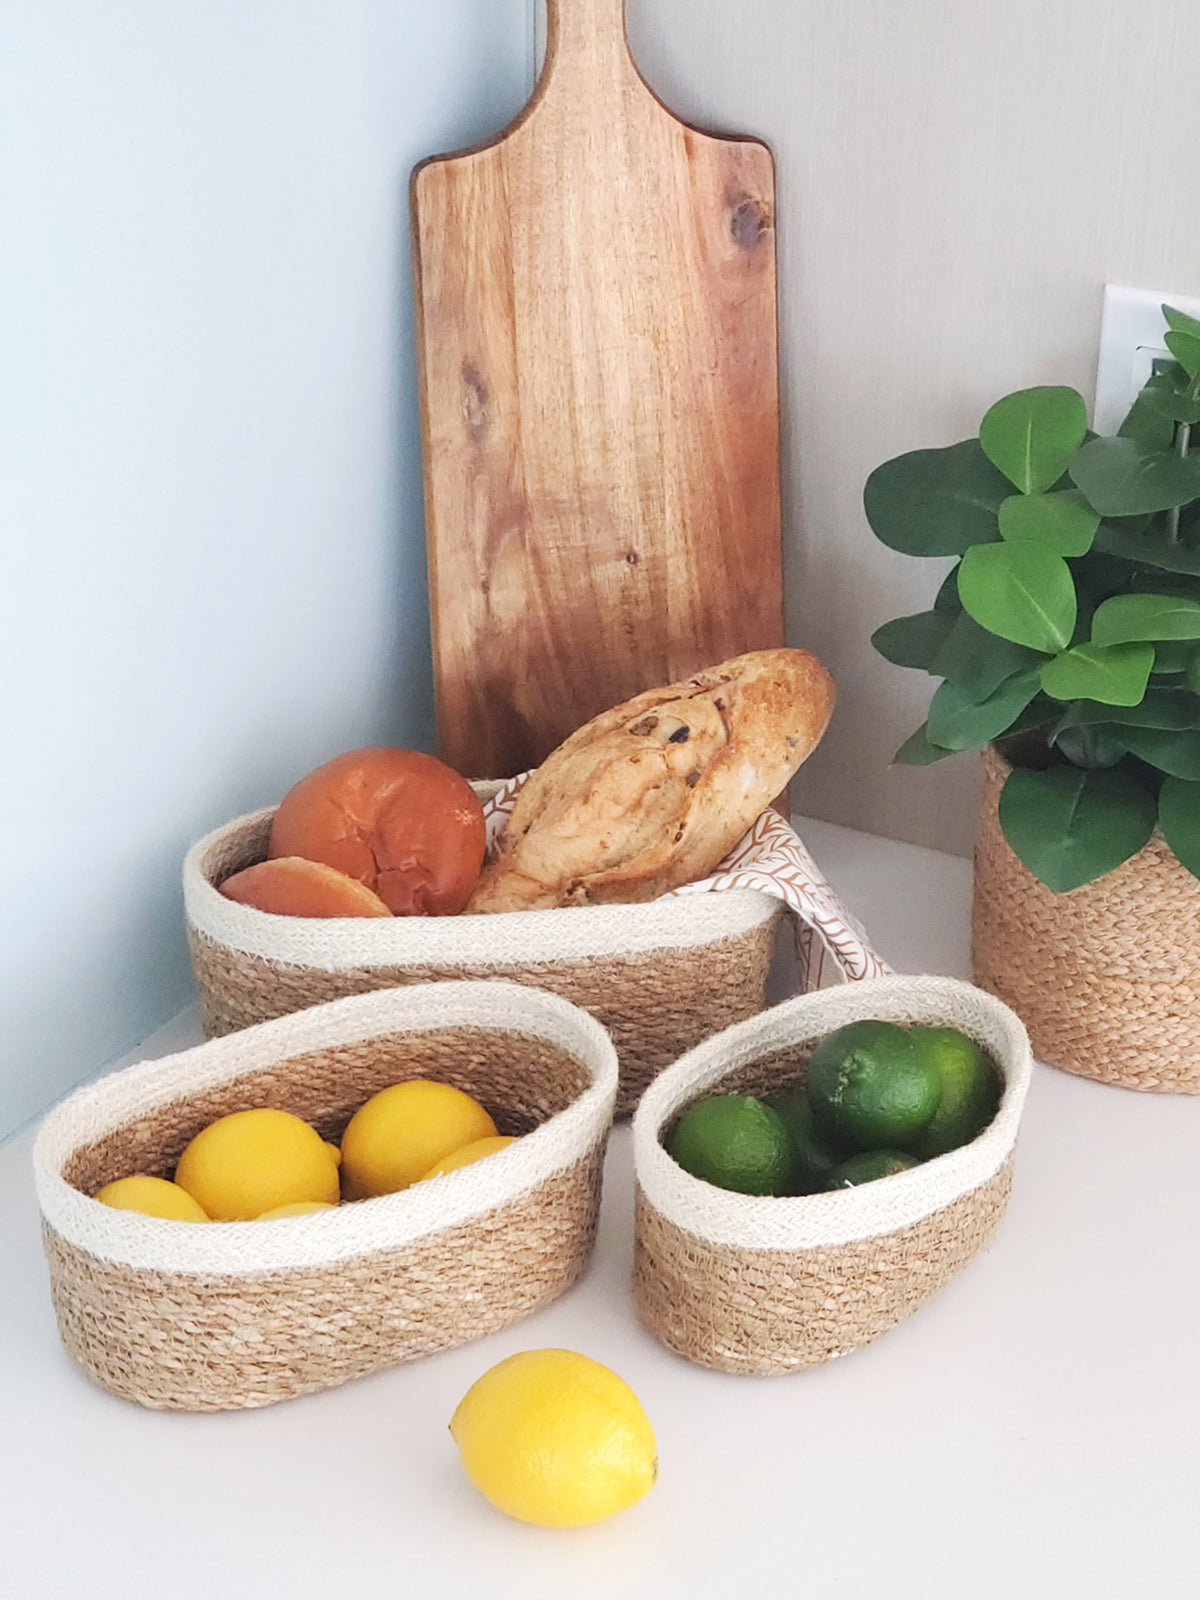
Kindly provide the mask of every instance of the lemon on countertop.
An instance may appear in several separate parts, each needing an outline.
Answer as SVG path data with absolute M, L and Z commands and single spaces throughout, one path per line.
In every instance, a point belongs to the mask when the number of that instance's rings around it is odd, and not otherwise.
M 418 1078 L 390 1086 L 378 1092 L 357 1111 L 347 1127 L 341 1143 L 343 1187 L 346 1199 L 357 1200 L 400 1191 L 424 1177 L 439 1160 L 464 1146 L 498 1134 L 491 1116 L 477 1101 L 451 1085 Z
M 158 1177 L 139 1174 L 116 1180 L 105 1185 L 93 1197 L 112 1208 L 135 1211 L 163 1219 L 193 1222 L 209 1222 L 210 1217 L 192 1195 L 177 1184 Z
M 654 1431 L 633 1390 L 611 1370 L 579 1353 L 557 1348 L 519 1352 L 490 1369 L 466 1392 L 449 1425 L 470 1479 L 492 1504 L 514 1518 L 541 1526 L 568 1527 L 598 1522 L 636 1503 L 652 1488 L 657 1476 L 657 1452 Z
M 309 1124 L 293 1114 L 279 1109 L 261 1108 L 232 1113 L 216 1120 L 193 1138 L 181 1156 L 175 1174 L 176 1183 L 188 1191 L 214 1220 L 231 1221 L 257 1219 L 264 1211 L 298 1201 L 324 1201 L 334 1205 L 340 1198 L 338 1167 L 325 1142 Z

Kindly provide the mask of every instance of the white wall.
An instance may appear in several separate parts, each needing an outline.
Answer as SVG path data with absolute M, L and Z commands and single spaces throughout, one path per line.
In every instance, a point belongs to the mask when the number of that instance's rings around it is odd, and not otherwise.
M 890 754 L 923 718 L 932 680 L 885 665 L 866 643 L 880 621 L 928 606 L 944 563 L 919 563 L 888 552 L 873 540 L 861 514 L 861 486 L 872 466 L 906 449 L 950 443 L 973 432 L 986 405 L 1010 389 L 1043 382 L 1073 383 L 1091 400 L 1102 287 L 1108 281 L 1200 294 L 1200 103 L 1195 74 L 1199 0 L 628 0 L 629 32 L 642 69 L 672 107 L 691 121 L 765 136 L 777 153 L 789 619 L 792 642 L 813 646 L 837 676 L 841 700 L 834 725 L 796 784 L 799 804 L 814 815 L 965 853 L 973 835 L 975 758 L 964 755 L 930 769 L 888 769 Z
M 0 1134 L 133 1043 L 191 997 L 177 879 L 185 845 L 224 817 L 274 798 L 310 765 L 360 741 L 429 742 L 432 726 L 408 258 L 407 174 L 417 158 L 488 134 L 524 101 L 531 73 L 530 0 L 111 0 L 15 0 L 0 9 L 0 502 L 3 780 L 0 794 Z
M 530 0 L 13 0 L 0 11 L 0 507 L 4 781 L 0 786 L 0 1132 L 140 1037 L 189 995 L 176 876 L 186 843 L 233 812 L 274 798 L 295 775 L 335 750 L 376 738 L 428 744 L 431 723 L 406 219 L 406 173 L 419 156 L 485 135 L 520 105 L 529 81 Z M 1101 288 L 1106 279 L 1200 293 L 1199 104 L 1193 69 L 1198 0 L 629 0 L 629 29 L 643 69 L 672 106 L 697 123 L 762 134 L 778 153 L 790 628 L 836 671 L 842 700 L 834 728 L 799 783 L 800 803 L 821 816 L 964 851 L 972 834 L 972 761 L 888 772 L 890 751 L 921 718 L 929 681 L 885 666 L 866 644 L 880 620 L 927 604 L 934 578 L 873 542 L 860 514 L 860 487 L 872 465 L 904 449 L 961 438 L 998 393 L 1033 381 L 1092 382 Z

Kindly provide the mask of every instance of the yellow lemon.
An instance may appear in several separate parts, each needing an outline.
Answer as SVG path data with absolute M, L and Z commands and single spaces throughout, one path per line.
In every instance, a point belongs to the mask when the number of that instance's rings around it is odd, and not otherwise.
M 340 1167 L 342 1157 L 340 1147 L 336 1144 L 330 1141 L 324 1141 L 326 1147 L 329 1151 L 336 1165 Z
M 486 1157 L 515 1142 L 514 1137 L 497 1135 L 478 1140 L 450 1153 L 435 1164 L 419 1181 L 423 1181 L 473 1163 Z
M 494 1122 L 485 1109 L 465 1093 L 449 1085 L 426 1080 L 412 1080 L 383 1089 L 364 1104 L 353 1116 L 341 1141 L 344 1197 L 355 1200 L 396 1192 L 423 1178 L 440 1159 L 464 1146 L 498 1134 Z
M 472 1483 L 498 1508 L 516 1519 L 543 1526 L 577 1526 L 600 1521 L 634 1504 L 652 1488 L 658 1472 L 654 1431 L 632 1389 L 611 1370 L 583 1355 L 568 1350 L 550 1349 L 518 1353 L 490 1369 L 466 1392 L 449 1425 Z
M 135 1175 L 111 1182 L 100 1189 L 94 1198 L 116 1209 L 135 1211 L 164 1219 L 207 1223 L 211 1219 L 190 1193 L 175 1183 L 150 1175 Z
M 337 1208 L 333 1203 L 325 1201 L 298 1201 L 276 1207 L 259 1214 L 258 1220 L 270 1220 L 316 1213 Z
M 180 1158 L 174 1177 L 214 1219 L 224 1221 L 257 1219 L 266 1210 L 297 1201 L 324 1201 L 334 1205 L 339 1199 L 338 1168 L 320 1135 L 300 1118 L 282 1110 L 263 1108 L 232 1113 L 217 1120 L 195 1136 Z

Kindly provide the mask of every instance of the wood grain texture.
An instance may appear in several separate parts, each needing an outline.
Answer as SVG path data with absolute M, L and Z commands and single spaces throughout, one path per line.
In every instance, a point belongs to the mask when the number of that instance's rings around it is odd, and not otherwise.
M 532 102 L 496 143 L 424 163 L 413 174 L 412 197 L 425 461 L 427 530 L 439 740 L 442 756 L 469 776 L 505 775 L 536 763 L 584 720 L 646 687 L 675 680 L 741 651 L 782 643 L 778 400 L 773 161 L 763 143 L 703 134 L 672 117 L 641 80 L 625 43 L 622 0 L 551 0 L 545 68 Z

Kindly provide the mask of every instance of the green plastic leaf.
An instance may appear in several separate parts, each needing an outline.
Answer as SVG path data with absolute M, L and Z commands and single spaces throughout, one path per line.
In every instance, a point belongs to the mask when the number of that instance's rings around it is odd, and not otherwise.
M 1157 643 L 1155 653 L 1156 657 L 1151 676 L 1176 676 L 1190 669 L 1197 660 L 1198 654 L 1196 643 L 1189 641 L 1166 641 Z
M 1171 776 L 1192 780 L 1200 780 L 1200 730 L 1172 731 L 1121 724 L 1114 719 L 1114 732 L 1130 752 L 1157 769 Z
M 959 565 L 957 562 L 943 580 L 933 601 L 933 609 L 952 618 L 960 615 L 962 609 L 957 587 Z
M 1200 337 L 1200 321 L 1188 314 L 1166 304 L 1162 304 L 1161 309 L 1165 322 L 1170 330 L 1179 332 L 1190 333 Z
M 1200 877 L 1200 783 L 1169 776 L 1164 782 L 1159 797 L 1158 821 L 1167 843 L 1179 861 L 1196 877 Z
M 1131 587 L 1134 592 L 1175 597 L 1200 602 L 1200 577 L 1176 573 L 1166 573 L 1150 569 L 1142 571 L 1134 571 L 1131 578 L 1125 577 L 1120 584 L 1121 593 Z
M 1143 534 L 1148 531 L 1153 520 L 1153 514 L 1141 513 L 1135 515 L 1123 517 L 1109 517 L 1104 525 L 1121 531 L 1128 534 Z
M 1157 809 L 1153 797 L 1125 770 L 1083 771 L 1067 765 L 1042 771 L 1015 769 L 1006 780 L 999 799 L 999 823 L 1010 846 L 1034 876 L 1056 892 L 1068 892 L 1104 875 L 1137 853 L 1148 841 L 1154 829 Z
M 1036 651 L 997 636 L 981 626 L 965 611 L 960 611 L 944 642 L 931 663 L 930 670 L 979 701 L 992 694 L 1004 681 L 1019 672 L 1040 663 L 1044 658 Z
M 1183 729 L 1200 728 L 1200 696 L 1183 687 L 1150 687 L 1137 705 L 1123 709 L 1120 714 L 1121 724 L 1166 729 Z M 1112 705 L 1088 699 L 1079 699 L 1068 706 L 1056 725 L 1055 733 L 1065 728 L 1112 722 L 1114 718 Z
M 1152 513 L 1187 504 L 1200 495 L 1200 460 L 1168 451 L 1150 449 L 1130 437 L 1096 438 L 1080 448 L 1070 466 L 1071 477 L 1094 509 L 1104 517 Z
M 1102 523 L 1094 541 L 1092 553 L 1106 554 L 1159 570 L 1188 575 L 1200 575 L 1200 553 L 1179 544 L 1170 544 L 1154 534 L 1133 532 Z
M 1089 770 L 1098 770 L 1114 766 L 1127 756 L 1126 749 L 1102 724 L 1067 728 L 1055 739 L 1051 740 L 1074 766 Z
M 1154 659 L 1153 645 L 1134 643 L 1105 646 L 1089 642 L 1077 645 L 1061 653 L 1041 669 L 1041 685 L 1046 693 L 1059 700 L 1091 699 L 1113 706 L 1134 706 L 1141 700 L 1147 686 Z
M 928 671 L 934 670 L 931 665 L 954 625 L 953 618 L 933 610 L 889 621 L 871 635 L 871 644 L 886 660 L 898 666 Z
M 1098 645 L 1118 645 L 1133 641 L 1182 640 L 1200 639 L 1200 603 L 1183 597 L 1152 593 L 1135 593 L 1115 596 L 1102 603 L 1095 612 L 1092 624 L 1092 639 Z
M 1048 490 L 1060 479 L 1086 434 L 1086 408 L 1082 397 L 1071 388 L 1046 386 L 1021 390 L 999 400 L 987 411 L 980 425 L 979 441 L 986 455 L 1024 495 Z
M 1148 411 L 1155 413 L 1172 425 L 1168 437 L 1160 447 L 1165 448 L 1174 441 L 1174 422 L 1184 422 L 1190 425 L 1200 421 L 1200 401 L 1192 392 L 1192 381 L 1186 369 L 1176 361 L 1166 371 L 1155 374 L 1144 387 L 1139 398 L 1143 399 Z
M 1001 537 L 1006 540 L 1029 540 L 1065 557 L 1080 557 L 1089 550 L 1101 519 L 1086 503 L 1078 491 L 1067 490 L 1048 494 L 1014 495 L 1004 501 L 999 509 L 998 518 Z
M 928 723 L 923 723 L 898 749 L 892 759 L 892 764 L 920 766 L 930 765 L 947 757 L 955 752 L 949 749 L 932 744 L 928 737 Z
M 1151 384 L 1147 384 L 1135 399 L 1118 431 L 1118 436 L 1132 439 L 1147 450 L 1154 451 L 1168 450 L 1172 445 L 1175 431 L 1174 422 L 1152 391 Z
M 920 556 L 959 555 L 974 545 L 998 539 L 997 513 L 1000 503 L 1010 492 L 1008 484 L 985 457 L 976 438 L 942 449 L 915 451 L 886 462 L 870 474 L 864 489 L 864 509 L 870 526 L 882 543 L 902 553 Z
M 1125 592 L 1131 587 L 1137 570 L 1123 558 L 1099 553 L 1095 545 L 1087 556 L 1070 564 L 1080 598 L 1087 596 L 1094 610 L 1104 599 L 1114 594 Z M 1105 528 L 1103 524 L 1097 534 L 1097 541 L 1103 535 Z
M 927 729 L 928 739 L 942 749 L 959 750 L 981 746 L 1009 731 L 1013 723 L 1039 692 L 1039 672 L 1031 670 L 1011 678 L 985 699 L 977 700 L 952 684 L 946 682 L 936 692 L 930 705 Z
M 1077 604 L 1071 572 L 1063 557 L 1024 541 L 975 547 L 966 553 L 960 567 L 958 585 L 963 606 L 985 629 L 1013 642 L 1051 655 L 1068 646 L 1075 626 Z
M 1193 381 L 1200 375 L 1200 331 L 1170 331 L 1165 336 L 1165 343 L 1170 353 Z
M 996 737 L 1007 739 L 1024 732 L 1036 729 L 1047 728 L 1056 721 L 1061 710 L 1059 703 L 1047 697 L 1039 692 L 1024 710 L 1013 721 L 1003 735 Z

